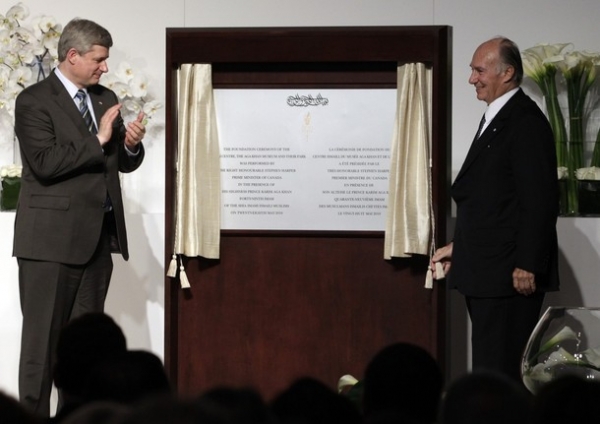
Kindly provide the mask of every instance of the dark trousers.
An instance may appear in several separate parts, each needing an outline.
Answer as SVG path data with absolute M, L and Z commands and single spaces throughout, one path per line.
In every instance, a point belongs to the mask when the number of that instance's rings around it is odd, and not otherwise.
M 53 377 L 53 368 L 56 361 L 55 354 L 59 334 L 64 325 L 70 320 L 89 312 L 102 312 L 113 268 L 108 233 L 103 231 L 95 253 L 86 265 L 71 265 L 18 258 L 19 273 L 20 301 L 23 318 L 19 374 L 19 397 L 22 404 L 29 410 L 38 415 L 46 417 L 50 415 L 50 399 Z
M 535 293 L 534 295 L 528 296 L 519 295 L 495 298 L 484 298 L 466 297 L 466 302 L 472 325 L 472 370 L 485 369 L 500 372 L 516 380 L 521 382 L 521 362 L 523 353 L 530 336 L 538 322 L 545 293 Z

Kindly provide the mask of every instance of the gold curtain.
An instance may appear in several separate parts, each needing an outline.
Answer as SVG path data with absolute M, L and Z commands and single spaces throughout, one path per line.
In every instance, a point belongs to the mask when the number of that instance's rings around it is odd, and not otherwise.
M 177 74 L 178 88 L 178 145 L 176 163 L 176 183 L 175 234 L 173 258 L 167 274 L 172 277 L 176 277 L 178 254 L 190 257 L 197 256 L 214 259 L 219 259 L 221 218 L 220 213 L 220 156 L 217 126 L 212 84 L 212 68 L 210 64 L 182 64 Z M 180 280 L 183 287 L 190 287 L 183 267 L 179 261 Z
M 433 248 L 434 221 L 432 207 L 430 159 L 429 155 L 431 136 L 431 112 L 432 70 L 421 63 L 399 66 L 397 77 L 397 111 L 391 153 L 389 195 L 385 234 L 384 259 L 395 257 L 409 257 L 415 254 L 429 255 Z

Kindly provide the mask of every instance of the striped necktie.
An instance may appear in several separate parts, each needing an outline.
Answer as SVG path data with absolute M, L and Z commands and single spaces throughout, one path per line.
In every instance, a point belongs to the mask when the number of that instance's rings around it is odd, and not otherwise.
M 79 110 L 83 117 L 87 127 L 91 134 L 97 134 L 97 131 L 87 104 L 87 95 L 85 91 L 80 89 L 75 96 L 79 103 Z
M 89 109 L 87 105 L 87 95 L 85 91 L 80 89 L 74 97 L 79 101 L 79 110 L 85 122 L 87 127 L 91 134 L 97 134 L 97 130 L 90 113 Z M 107 212 L 112 210 L 112 203 L 110 198 L 107 194 L 105 201 L 103 205 L 103 209 Z

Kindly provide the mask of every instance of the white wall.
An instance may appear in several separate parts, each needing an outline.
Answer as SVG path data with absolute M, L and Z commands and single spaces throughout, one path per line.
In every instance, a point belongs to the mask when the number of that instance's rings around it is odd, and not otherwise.
M 127 60 L 150 77 L 150 92 L 164 101 L 165 49 L 165 27 L 301 26 L 436 25 L 453 26 L 453 132 L 452 167 L 455 175 L 461 165 L 484 107 L 467 82 L 472 52 L 480 42 L 499 34 L 510 37 L 524 49 L 540 42 L 573 42 L 578 49 L 600 50 L 596 29 L 600 8 L 597 0 L 531 0 L 525 1 L 457 0 L 306 0 L 301 2 L 289 0 L 104 0 L 100 6 L 89 0 L 53 0 L 24 0 L 33 15 L 44 14 L 53 16 L 62 24 L 77 16 L 95 20 L 111 31 L 116 45 L 111 50 L 109 66 Z M 164 208 L 164 110 L 151 122 L 152 130 L 146 141 L 147 153 L 144 165 L 137 172 L 125 176 L 123 182 L 132 258 L 126 263 L 115 256 L 115 270 L 107 304 L 107 312 L 116 318 L 125 331 L 130 347 L 151 349 L 162 357 L 164 338 L 163 320 L 164 306 L 163 272 Z M 562 293 L 549 296 L 548 303 L 591 306 L 600 304 L 600 290 L 597 277 L 600 271 L 600 222 L 593 218 L 560 218 L 559 225 L 563 286 Z M 16 396 L 20 322 L 16 261 L 11 256 L 13 213 L 0 213 L 0 385 L 0 389 Z M 451 361 L 450 377 L 458 375 L 468 367 L 467 322 L 460 297 L 452 294 L 448 322 L 450 327 Z M 13 161 L 5 151 L 0 151 L 0 166 Z M 0 15 L 16 2 L 0 0 Z

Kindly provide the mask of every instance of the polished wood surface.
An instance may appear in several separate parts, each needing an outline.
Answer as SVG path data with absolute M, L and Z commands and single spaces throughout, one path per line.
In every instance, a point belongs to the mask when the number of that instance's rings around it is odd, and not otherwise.
M 173 293 L 180 306 L 172 313 L 179 324 L 179 337 L 175 341 L 179 359 L 177 368 L 179 385 L 185 392 L 197 393 L 215 384 L 258 387 L 265 396 L 271 396 L 298 377 L 307 375 L 319 378 L 334 387 L 338 378 L 347 373 L 360 377 L 367 362 L 382 346 L 394 341 L 409 341 L 432 349 L 438 344 L 438 324 L 432 311 L 438 311 L 443 301 L 438 295 L 423 288 L 426 259 L 385 261 L 382 256 L 382 236 L 308 236 L 304 234 L 275 236 L 255 235 L 223 235 L 221 260 L 190 259 L 185 266 L 193 288 L 183 293 L 173 281 Z

